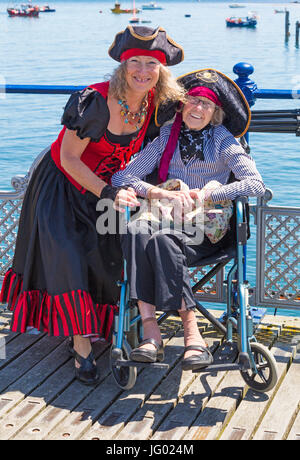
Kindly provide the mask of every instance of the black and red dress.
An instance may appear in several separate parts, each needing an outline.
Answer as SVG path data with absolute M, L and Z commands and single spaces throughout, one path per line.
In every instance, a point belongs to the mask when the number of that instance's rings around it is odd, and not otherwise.
M 5 275 L 0 296 L 0 303 L 8 303 L 8 308 L 13 311 L 11 326 L 12 331 L 24 333 L 30 326 L 54 336 L 65 336 L 98 334 L 110 342 L 114 315 L 117 311 L 117 303 L 119 299 L 119 290 L 117 283 L 122 273 L 122 253 L 118 234 L 98 235 L 96 228 L 96 222 L 100 214 L 96 209 L 99 198 L 82 187 L 62 168 L 60 160 L 60 147 L 66 128 L 75 130 L 80 138 L 90 137 L 91 141 L 80 158 L 96 175 L 108 183 L 115 172 L 126 165 L 133 154 L 140 150 L 154 109 L 152 91 L 148 95 L 148 113 L 142 128 L 135 135 L 116 136 L 108 131 L 109 112 L 106 101 L 109 85 L 109 81 L 93 85 L 80 92 L 72 94 L 66 106 L 62 119 L 64 126 L 58 137 L 33 174 L 25 195 L 21 213 L 13 263 Z

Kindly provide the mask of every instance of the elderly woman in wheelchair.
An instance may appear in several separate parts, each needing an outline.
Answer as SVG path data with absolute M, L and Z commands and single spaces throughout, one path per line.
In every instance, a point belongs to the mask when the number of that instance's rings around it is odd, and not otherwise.
M 189 277 L 189 268 L 210 255 L 217 254 L 235 238 L 232 226 L 233 200 L 241 196 L 263 196 L 265 186 L 252 158 L 246 153 L 237 139 L 247 131 L 250 121 L 250 111 L 247 101 L 235 83 L 222 73 L 213 69 L 205 69 L 189 73 L 177 79 L 186 89 L 185 101 L 177 105 L 174 123 L 161 127 L 159 136 L 144 148 L 126 167 L 113 176 L 112 184 L 116 186 L 131 186 L 137 195 L 145 199 L 141 209 L 128 224 L 127 230 L 121 237 L 122 247 L 126 263 L 131 299 L 137 300 L 144 330 L 143 341 L 130 352 L 130 360 L 138 362 L 161 362 L 164 358 L 164 351 L 159 327 L 156 320 L 156 310 L 165 312 L 177 310 L 183 322 L 185 351 L 182 365 L 183 371 L 203 368 L 213 363 L 213 357 L 198 329 L 194 308 L 196 304 Z M 147 182 L 147 176 L 158 170 L 158 186 Z

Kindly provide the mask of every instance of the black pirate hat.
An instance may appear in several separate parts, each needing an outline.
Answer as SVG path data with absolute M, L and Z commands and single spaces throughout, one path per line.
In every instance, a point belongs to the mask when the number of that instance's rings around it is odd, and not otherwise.
M 242 137 L 248 129 L 251 118 L 251 112 L 247 101 L 243 93 L 236 83 L 224 74 L 214 69 L 208 68 L 191 72 L 178 77 L 177 81 L 188 91 L 196 87 L 202 86 L 208 88 L 214 92 L 221 103 L 222 108 L 225 113 L 225 118 L 222 124 L 236 137 Z M 156 124 L 161 125 L 165 120 L 165 112 L 170 120 L 170 117 L 173 109 L 173 116 L 177 107 L 173 104 L 167 104 L 166 107 L 162 106 L 157 110 L 156 117 Z
M 109 48 L 108 53 L 114 60 L 121 62 L 131 56 L 140 54 L 154 56 L 163 63 L 170 66 L 180 63 L 184 58 L 184 52 L 182 47 L 175 42 L 167 35 L 165 30 L 161 27 L 154 29 L 147 27 L 130 25 L 123 31 L 117 34 L 111 47 Z

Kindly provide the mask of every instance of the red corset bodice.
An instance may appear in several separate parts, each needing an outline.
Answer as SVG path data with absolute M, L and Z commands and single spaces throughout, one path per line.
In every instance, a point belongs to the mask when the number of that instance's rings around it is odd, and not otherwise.
M 112 175 L 120 169 L 123 169 L 129 161 L 132 155 L 138 152 L 141 148 L 154 108 L 153 97 L 153 92 L 149 92 L 148 107 L 148 112 L 144 124 L 138 133 L 137 137 L 133 138 L 128 146 L 123 147 L 118 144 L 110 142 L 105 132 L 99 142 L 89 142 L 81 157 L 81 161 L 87 165 L 98 177 L 109 183 Z M 61 146 L 66 127 L 64 126 L 55 142 L 51 145 L 51 156 L 56 165 L 65 175 L 68 179 L 82 194 L 87 191 L 69 175 L 64 169 L 61 164 L 60 157 Z M 88 86 L 99 92 L 105 98 L 107 97 L 109 85 L 109 81 Z

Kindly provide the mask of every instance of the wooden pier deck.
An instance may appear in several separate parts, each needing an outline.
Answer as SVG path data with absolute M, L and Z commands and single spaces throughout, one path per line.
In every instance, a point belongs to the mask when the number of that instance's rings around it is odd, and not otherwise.
M 163 327 L 164 339 L 167 345 L 165 362 L 170 365 L 169 369 L 140 369 L 134 389 L 123 391 L 115 384 L 109 366 L 109 349 L 107 344 L 99 342 L 93 345 L 101 373 L 101 381 L 95 388 L 84 386 L 74 379 L 73 360 L 69 355 L 66 340 L 61 338 L 50 338 L 44 334 L 35 335 L 10 333 L 9 328 L 10 312 L 0 310 L 0 348 L 5 338 L 6 346 L 0 350 L 0 439 L 29 440 L 69 440 L 73 439 L 90 440 L 152 440 L 156 441 L 179 440 L 255 440 L 300 439 L 300 318 L 277 317 L 269 316 L 265 317 L 256 334 L 260 342 L 270 347 L 278 363 L 279 379 L 275 388 L 266 394 L 255 392 L 247 387 L 239 372 L 220 372 L 216 374 L 182 372 L 180 362 L 183 352 L 183 333 L 179 318 L 170 318 Z M 220 342 L 221 338 L 207 321 L 199 315 L 199 325 L 216 358 L 221 351 Z

